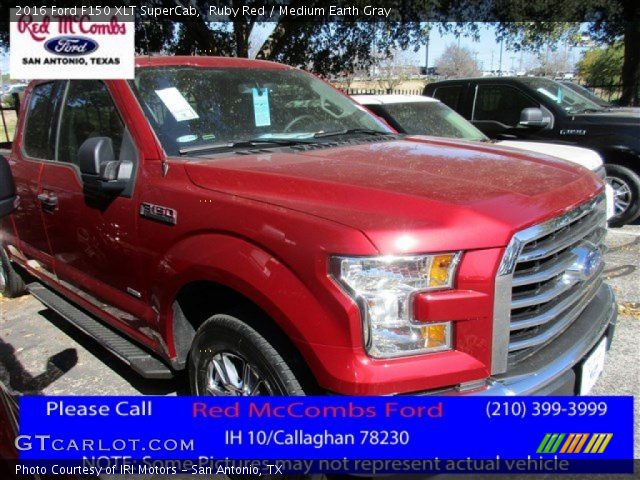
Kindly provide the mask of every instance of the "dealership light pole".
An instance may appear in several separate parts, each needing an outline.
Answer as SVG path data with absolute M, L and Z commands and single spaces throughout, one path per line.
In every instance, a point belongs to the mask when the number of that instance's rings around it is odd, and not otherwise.
M 425 45 L 425 75 L 427 75 L 428 77 L 429 59 L 429 34 L 427 34 Z

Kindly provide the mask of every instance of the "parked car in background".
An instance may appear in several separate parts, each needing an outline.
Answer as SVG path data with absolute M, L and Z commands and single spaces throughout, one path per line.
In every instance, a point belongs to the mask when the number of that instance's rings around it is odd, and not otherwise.
M 2 264 L 11 274 L 29 273 L 28 291 L 147 378 L 165 378 L 187 369 L 193 395 L 285 395 L 309 393 L 362 394 L 446 393 L 455 395 L 586 394 L 602 370 L 618 314 L 613 291 L 604 282 L 603 244 L 606 233 L 604 181 L 577 165 L 487 143 L 398 135 L 363 107 L 309 73 L 277 63 L 235 58 L 177 56 L 137 58 L 134 80 L 34 81 L 29 88 L 9 159 L 19 199 L 15 212 L 0 222 Z M 5 293 L 20 294 L 25 288 L 9 275 Z
M 21 101 L 24 95 L 24 93 L 27 87 L 27 84 L 11 84 L 4 93 L 0 96 L 0 102 L 3 107 L 9 108 L 13 108 L 16 106 L 15 101 L 15 95 L 17 94 L 19 101 Z
M 606 108 L 581 95 L 565 85 L 549 79 L 537 77 L 498 77 L 449 80 L 427 84 L 423 94 L 439 99 L 469 120 L 489 137 L 496 139 L 514 139 L 556 142 L 590 148 L 598 152 L 605 163 L 608 183 L 613 187 L 615 196 L 615 216 L 609 223 L 613 226 L 621 226 L 640 218 L 640 114 L 630 111 Z
M 473 125 L 455 111 L 436 99 L 427 96 L 411 95 L 354 95 L 353 98 L 384 120 L 398 132 L 413 135 L 424 135 L 487 142 L 492 141 Z M 603 163 L 599 154 L 593 150 L 580 147 L 543 142 L 512 140 L 493 140 L 496 145 L 520 149 L 553 156 L 582 166 L 592 171 L 604 180 L 606 176 Z M 607 215 L 609 219 L 614 216 L 613 205 L 614 201 L 612 188 L 606 184 L 607 206 Z
M 616 109 L 616 111 L 626 111 L 632 113 L 640 114 L 640 107 L 621 107 L 603 99 L 594 93 L 588 88 L 572 81 L 562 81 L 561 83 L 567 87 L 585 97 L 604 108 L 611 109 Z

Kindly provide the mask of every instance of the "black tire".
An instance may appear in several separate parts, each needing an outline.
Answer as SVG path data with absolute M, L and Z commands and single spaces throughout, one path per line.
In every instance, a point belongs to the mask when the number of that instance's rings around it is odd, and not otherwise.
M 239 318 L 223 314 L 217 314 L 205 321 L 197 331 L 191 347 L 188 364 L 190 388 L 193 395 L 272 395 L 281 396 L 305 394 L 296 375 L 274 346 L 257 331 Z M 243 382 L 231 382 L 227 380 L 239 380 L 237 374 L 243 361 L 251 366 L 246 383 L 243 373 Z M 229 365 L 226 382 L 220 372 L 220 365 Z M 235 386 L 224 385 L 225 383 L 235 383 Z M 231 393 L 227 388 L 233 388 L 235 393 Z
M 23 295 L 26 291 L 25 283 L 19 273 L 14 268 L 9 259 L 4 249 L 0 244 L 0 292 L 4 297 L 13 298 Z
M 621 227 L 636 220 L 640 215 L 640 176 L 632 170 L 624 166 L 616 164 L 605 164 L 607 181 L 614 189 L 614 200 L 618 201 L 617 195 L 621 197 L 622 191 L 626 192 L 624 201 L 629 203 L 628 207 L 618 213 L 619 206 L 616 210 L 615 216 L 609 220 L 609 226 L 614 227 Z

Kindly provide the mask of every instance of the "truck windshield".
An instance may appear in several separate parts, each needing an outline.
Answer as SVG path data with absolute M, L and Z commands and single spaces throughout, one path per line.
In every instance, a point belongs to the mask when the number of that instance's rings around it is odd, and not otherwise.
M 596 103 L 580 94 L 570 88 L 550 79 L 533 77 L 525 77 L 519 80 L 527 85 L 543 97 L 554 102 L 569 113 L 577 113 L 593 111 L 602 111 L 606 109 Z
M 595 94 L 586 87 L 582 85 L 568 81 L 564 81 L 561 83 L 568 88 L 576 92 L 595 103 L 604 108 L 612 108 L 615 106 L 613 104 L 601 98 Z
M 176 155 L 180 153 L 206 151 L 208 144 L 212 147 L 240 145 L 247 146 L 247 142 L 259 142 L 260 146 L 276 146 L 314 138 L 319 138 L 326 134 L 358 135 L 364 132 L 390 134 L 387 127 L 363 108 L 317 78 L 300 70 L 285 69 L 173 67 L 150 67 L 137 70 L 133 87 L 145 113 L 168 155 Z
M 378 113 L 401 132 L 414 135 L 424 135 L 455 138 L 478 141 L 487 141 L 488 139 L 485 135 L 468 121 L 453 110 L 440 102 L 421 102 L 404 102 L 370 106 L 371 110 Z

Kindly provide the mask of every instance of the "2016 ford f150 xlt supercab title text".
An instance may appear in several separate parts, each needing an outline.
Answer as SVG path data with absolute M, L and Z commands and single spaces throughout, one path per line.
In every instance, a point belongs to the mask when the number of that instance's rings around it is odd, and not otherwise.
M 311 74 L 279 64 L 230 58 L 161 57 L 138 60 L 135 81 L 33 81 L 27 91 L 13 148 L 9 156 L 17 193 L 17 210 L 2 221 L 2 268 L 5 295 L 18 295 L 24 288 L 94 338 L 144 376 L 160 379 L 186 367 L 194 394 L 234 395 L 315 393 L 362 394 L 428 393 L 483 394 L 581 393 L 587 390 L 600 372 L 615 322 L 614 298 L 602 279 L 605 212 L 602 181 L 587 169 L 550 158 L 459 140 L 414 138 L 395 134 L 362 107 Z

